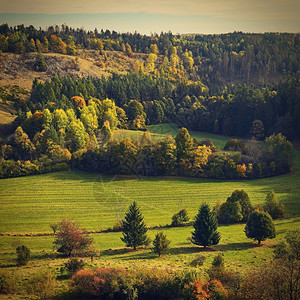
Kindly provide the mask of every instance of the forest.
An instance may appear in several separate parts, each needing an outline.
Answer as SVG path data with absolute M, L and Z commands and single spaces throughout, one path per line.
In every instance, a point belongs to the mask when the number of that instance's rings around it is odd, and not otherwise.
M 300 126 L 299 75 L 298 71 L 299 55 L 299 35 L 287 34 L 245 34 L 236 32 L 226 35 L 207 35 L 175 36 L 170 33 L 148 36 L 137 34 L 119 34 L 110 31 L 92 32 L 62 26 L 49 27 L 46 31 L 21 25 L 13 28 L 3 24 L 0 28 L 0 51 L 21 53 L 36 52 L 35 72 L 44 72 L 48 68 L 42 53 L 57 52 L 74 56 L 82 49 L 91 50 L 93 54 L 105 60 L 108 51 L 120 51 L 133 58 L 139 51 L 147 55 L 142 59 L 136 59 L 133 69 L 127 74 L 112 73 L 109 77 L 85 77 L 63 76 L 54 73 L 50 79 L 44 82 L 34 79 L 31 90 L 26 99 L 1 88 L 1 96 L 5 101 L 12 100 L 18 116 L 12 126 L 15 138 L 2 146 L 1 178 L 46 172 L 71 167 L 100 172 L 149 175 L 178 175 L 224 179 L 257 178 L 289 172 L 292 166 L 293 148 L 290 142 L 299 138 Z M 169 137 L 157 143 L 152 142 L 146 126 L 163 123 L 175 123 L 180 129 L 175 140 Z M 210 140 L 197 141 L 190 138 L 188 130 L 204 131 L 234 137 L 224 151 L 219 151 Z M 112 132 L 118 128 L 146 131 L 141 142 L 132 141 L 128 138 L 119 142 L 112 139 Z M 252 139 L 247 146 L 236 138 Z M 252 79 L 262 77 L 269 82 Z

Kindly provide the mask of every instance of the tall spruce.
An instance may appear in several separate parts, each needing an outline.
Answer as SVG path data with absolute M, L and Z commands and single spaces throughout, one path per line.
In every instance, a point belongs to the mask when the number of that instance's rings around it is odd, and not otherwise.
M 217 230 L 218 225 L 217 222 L 216 218 L 214 214 L 210 209 L 208 204 L 204 203 L 200 206 L 200 207 L 193 226 L 195 230 L 192 234 L 192 243 L 193 243 L 197 245 L 205 246 L 204 247 L 218 244 L 221 238 L 219 233 Z
M 121 240 L 125 243 L 127 247 L 133 247 L 135 251 L 138 246 L 146 245 L 150 242 L 146 234 L 147 230 L 146 226 L 143 220 L 144 219 L 138 207 L 136 202 L 133 202 L 129 207 L 129 209 L 125 216 L 125 218 L 123 221 L 123 225 L 122 229 L 123 237 L 121 237 Z

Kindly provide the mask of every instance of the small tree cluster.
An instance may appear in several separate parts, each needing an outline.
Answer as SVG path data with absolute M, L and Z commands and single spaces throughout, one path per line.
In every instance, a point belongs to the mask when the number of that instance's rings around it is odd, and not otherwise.
M 280 203 L 274 190 L 271 190 L 267 195 L 265 200 L 265 204 L 263 205 L 263 209 L 268 213 L 269 213 L 272 218 L 275 219 L 281 218 L 283 217 L 285 213 L 285 209 L 284 205 Z
M 240 222 L 246 222 L 250 214 L 253 209 L 248 195 L 244 190 L 235 190 L 230 197 L 228 197 L 226 202 L 221 205 L 217 211 L 217 216 L 219 223 L 224 224 L 228 224 Z
M 186 209 L 182 209 L 177 213 L 172 216 L 172 221 L 171 226 L 174 227 L 182 226 L 184 223 L 189 221 L 188 213 L 187 213 Z

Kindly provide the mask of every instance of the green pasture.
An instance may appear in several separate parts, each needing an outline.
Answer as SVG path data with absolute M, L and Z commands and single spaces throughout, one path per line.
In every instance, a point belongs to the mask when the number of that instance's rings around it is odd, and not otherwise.
M 177 125 L 172 123 L 167 123 L 169 124 L 165 124 L 151 125 L 146 127 L 150 131 L 153 142 L 156 142 L 169 135 L 172 135 L 175 139 L 178 129 Z M 222 149 L 226 143 L 231 137 L 227 137 L 210 133 L 201 132 L 193 131 L 189 131 L 190 135 L 198 141 L 205 139 L 210 139 L 218 148 Z M 118 129 L 113 132 L 113 139 L 120 141 L 128 137 L 134 140 L 140 140 L 144 132 L 145 131 L 134 130 Z
M 133 201 L 137 201 L 145 218 L 146 226 L 153 226 L 170 224 L 172 215 L 182 208 L 186 208 L 190 217 L 194 217 L 201 203 L 206 201 L 212 207 L 218 202 L 224 202 L 235 189 L 243 189 L 248 193 L 253 205 L 263 203 L 267 193 L 274 188 L 280 201 L 285 205 L 287 214 L 291 216 L 299 215 L 300 209 L 300 196 L 299 173 L 300 151 L 297 151 L 295 170 L 290 174 L 257 180 L 233 181 L 203 180 L 205 179 L 168 177 L 112 176 L 81 172 L 61 172 L 0 180 L 0 233 L 26 233 L 51 232 L 49 224 L 59 221 L 63 218 L 73 218 L 88 230 L 98 230 L 112 227 L 124 214 L 128 207 Z

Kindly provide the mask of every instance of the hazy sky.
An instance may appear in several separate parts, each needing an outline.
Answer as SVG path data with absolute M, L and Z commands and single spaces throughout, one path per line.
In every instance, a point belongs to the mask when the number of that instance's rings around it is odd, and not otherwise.
M 136 0 L 55 0 L 0 0 L 0 23 L 6 22 L 12 26 L 18 24 L 32 25 L 45 27 L 56 24 L 60 25 L 64 23 L 73 27 L 83 27 L 87 29 L 108 29 L 122 32 L 135 31 L 148 34 L 152 32 L 171 31 L 175 33 L 217 33 L 237 31 L 252 32 L 300 32 L 300 0 L 294 0 L 186 0 L 154 0 L 150 1 Z

